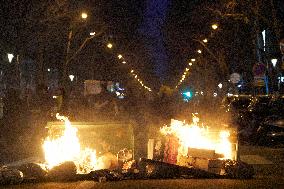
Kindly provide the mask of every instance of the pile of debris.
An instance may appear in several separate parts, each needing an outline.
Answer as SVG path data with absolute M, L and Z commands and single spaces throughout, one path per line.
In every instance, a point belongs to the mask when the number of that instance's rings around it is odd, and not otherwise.
M 184 178 L 221 178 L 244 179 L 248 179 L 253 177 L 254 173 L 252 166 L 242 162 L 229 160 L 218 162 L 211 162 L 209 163 L 212 167 L 221 165 L 221 169 L 225 172 L 222 174 L 214 173 L 214 171 L 206 171 L 206 170 L 194 167 L 188 167 L 147 159 L 141 159 L 137 161 L 129 161 L 127 166 L 119 167 L 117 169 L 111 170 L 106 169 L 93 171 L 87 174 L 76 174 L 76 165 L 72 162 L 67 162 L 55 167 L 48 172 L 42 169 L 41 166 L 35 163 L 28 163 L 13 167 L 2 167 L 0 170 L 0 184 L 12 184 L 41 182 L 60 181 L 68 181 L 91 180 L 100 182 L 125 180 L 134 179 L 161 179 Z
M 103 166 L 91 166 L 85 172 L 80 172 L 80 167 L 76 161 L 76 158 L 81 157 L 81 152 L 79 140 L 76 134 L 78 129 L 73 128 L 67 117 L 61 116 L 60 119 L 64 120 L 66 125 L 63 136 L 57 138 L 48 138 L 47 143 L 51 150 L 48 157 L 55 158 L 56 162 L 53 166 L 47 166 L 48 164 L 29 163 L 25 162 L 10 165 L 0 168 L 0 184 L 17 184 L 25 182 L 75 181 L 84 180 L 91 180 L 100 182 L 125 180 L 134 179 L 161 179 L 184 178 L 220 178 L 243 179 L 248 179 L 253 177 L 254 171 L 253 167 L 237 159 L 237 146 L 236 137 L 232 136 L 227 130 L 218 130 L 218 135 L 209 135 L 213 133 L 202 127 L 198 127 L 197 122 L 197 116 L 194 117 L 194 125 L 188 125 L 176 120 L 172 120 L 172 127 L 163 127 L 162 131 L 165 135 L 164 141 L 160 140 L 149 139 L 148 146 L 148 155 L 147 159 L 133 160 L 133 150 L 124 149 L 119 151 L 116 156 L 109 152 L 100 155 L 100 157 L 93 157 L 95 151 L 91 150 L 92 153 L 87 153 L 87 156 L 83 156 L 83 160 L 95 160 L 96 165 L 102 164 Z M 58 155 L 58 151 L 65 149 L 69 152 L 70 143 L 74 144 L 78 147 L 70 153 L 72 157 L 66 156 L 65 152 Z M 89 163 L 94 161 L 85 161 Z M 203 145 L 196 145 L 198 143 Z M 60 155 L 63 155 L 63 159 Z

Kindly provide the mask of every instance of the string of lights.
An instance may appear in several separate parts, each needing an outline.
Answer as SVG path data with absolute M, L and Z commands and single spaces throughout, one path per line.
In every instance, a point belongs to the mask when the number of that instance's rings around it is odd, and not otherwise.
M 132 68 L 131 67 L 129 72 L 130 74 L 133 78 L 134 79 L 145 89 L 150 92 L 152 92 L 152 89 L 145 84 L 139 76 L 137 72 Z M 123 55 L 122 54 L 118 54 L 117 57 L 119 61 L 123 64 L 127 64 L 127 63 Z M 107 48 L 112 49 L 113 49 L 113 44 L 109 42 L 106 45 Z
M 145 89 L 150 92 L 153 90 L 145 84 L 133 68 L 130 68 L 130 71 L 129 71 L 132 77 Z M 72 58 L 78 54 L 82 49 L 87 41 L 99 35 L 97 33 L 93 31 L 94 32 L 90 32 L 89 34 L 91 37 L 86 38 L 86 40 L 84 42 L 76 52 L 73 56 Z M 119 61 L 123 64 L 127 64 L 127 63 L 123 55 L 121 54 L 117 54 L 117 57 Z M 114 47 L 115 46 L 111 43 L 109 41 L 106 45 L 107 48 L 109 49 L 113 49 Z M 82 13 L 82 18 L 85 19 L 87 18 L 87 14 L 86 13 Z
M 193 66 L 196 60 L 195 58 L 191 58 L 187 65 L 187 67 L 185 68 L 180 80 L 179 81 L 177 85 L 175 86 L 176 90 L 190 74 L 190 70 L 191 66 Z M 133 78 L 134 79 L 145 89 L 150 92 L 153 90 L 145 84 L 139 76 L 137 72 L 132 68 L 130 68 L 130 74 Z M 119 61 L 123 64 L 127 64 L 127 63 L 123 55 L 122 54 L 118 54 L 117 57 Z M 112 49 L 114 47 L 112 43 L 108 42 L 106 45 L 107 48 Z M 206 49 L 205 44 L 208 43 L 208 38 L 204 38 L 202 41 L 203 46 L 204 46 Z M 211 26 L 213 30 L 217 30 L 219 26 L 217 25 L 219 24 L 212 24 Z M 195 51 L 199 54 L 202 54 L 202 50 L 200 49 L 199 49 Z M 90 34 L 91 36 L 95 35 L 95 32 L 91 33 Z
M 190 72 L 189 72 L 192 65 L 193 67 L 194 63 L 196 60 L 195 58 L 191 58 L 186 67 L 184 70 L 183 74 L 182 74 L 181 78 L 175 87 L 177 89 L 183 82 L 186 78 L 187 77 L 189 76 Z M 203 38 L 205 39 L 201 39 L 203 40 L 199 42 L 203 44 L 202 45 L 206 48 L 206 43 L 208 43 L 209 39 L 210 38 Z M 212 24 L 211 27 L 213 30 L 217 30 L 219 26 L 217 25 L 219 24 Z M 202 54 L 202 50 L 201 49 L 197 49 L 196 51 L 198 54 Z M 198 41 L 197 39 L 196 41 Z

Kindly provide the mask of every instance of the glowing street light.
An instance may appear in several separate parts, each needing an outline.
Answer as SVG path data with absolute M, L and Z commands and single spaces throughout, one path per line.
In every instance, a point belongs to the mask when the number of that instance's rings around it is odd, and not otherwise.
M 271 59 L 271 62 L 274 68 L 276 65 L 278 60 L 276 59 Z
M 69 77 L 72 83 L 72 81 L 73 81 L 75 76 L 73 75 L 69 75 Z
M 97 33 L 94 32 L 90 32 L 90 36 L 93 36 Z
M 217 24 L 212 24 L 212 26 L 211 26 L 213 30 L 215 30 L 219 27 L 218 26 Z
M 194 60 L 196 59 L 191 59 L 192 62 L 196 61 Z
M 11 63 L 13 58 L 14 58 L 14 55 L 10 53 L 7 53 L 8 58 L 9 62 L 10 63 Z
M 205 38 L 204 40 L 203 38 L 203 42 L 206 43 L 209 41 Z
M 197 52 L 200 54 L 203 52 L 199 49 Z
M 192 63 L 190 62 L 187 64 L 190 66 L 192 66 Z
M 122 57 L 121 53 L 120 55 L 119 53 L 118 58 L 121 59 Z
M 87 13 L 83 12 L 81 15 L 82 20 L 83 19 L 87 19 L 88 16 Z
M 111 43 L 108 43 L 107 46 L 110 50 L 113 46 Z
M 123 64 L 126 64 L 126 61 L 122 61 Z
M 223 85 L 221 84 L 223 83 L 219 83 L 218 86 L 220 89 L 221 89 Z

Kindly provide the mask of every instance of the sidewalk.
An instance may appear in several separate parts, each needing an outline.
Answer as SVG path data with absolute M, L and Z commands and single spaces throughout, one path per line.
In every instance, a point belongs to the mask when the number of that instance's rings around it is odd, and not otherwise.
M 255 177 L 258 178 L 272 178 L 270 177 L 284 179 L 284 148 L 273 148 L 258 146 L 239 146 L 239 149 L 240 159 L 245 162 L 249 164 L 254 165 L 253 166 L 255 170 Z

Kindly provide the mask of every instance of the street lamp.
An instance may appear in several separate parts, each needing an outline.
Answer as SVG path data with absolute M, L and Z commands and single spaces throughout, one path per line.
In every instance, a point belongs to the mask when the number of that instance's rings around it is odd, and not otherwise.
M 271 62 L 274 68 L 276 65 L 278 60 L 276 59 L 271 59 Z
M 119 53 L 118 58 L 121 59 L 122 57 L 121 53 L 120 55 Z
M 93 36 L 97 33 L 94 32 L 90 32 L 90 36 Z
M 217 24 L 212 24 L 212 26 L 211 26 L 213 30 L 215 30 L 219 27 L 218 26 Z
M 205 38 L 204 40 L 203 38 L 203 42 L 206 43 L 209 41 Z
M 83 19 L 87 19 L 88 16 L 87 13 L 83 12 L 81 15 L 82 20 Z
M 7 53 L 8 58 L 9 62 L 10 63 L 11 63 L 14 57 L 14 55 L 10 53 Z
M 75 76 L 73 75 L 69 75 L 69 77 L 72 83 L 72 81 L 73 81 Z
M 203 52 L 199 49 L 197 52 L 200 54 Z
M 113 46 L 111 43 L 108 43 L 107 46 L 110 50 Z

